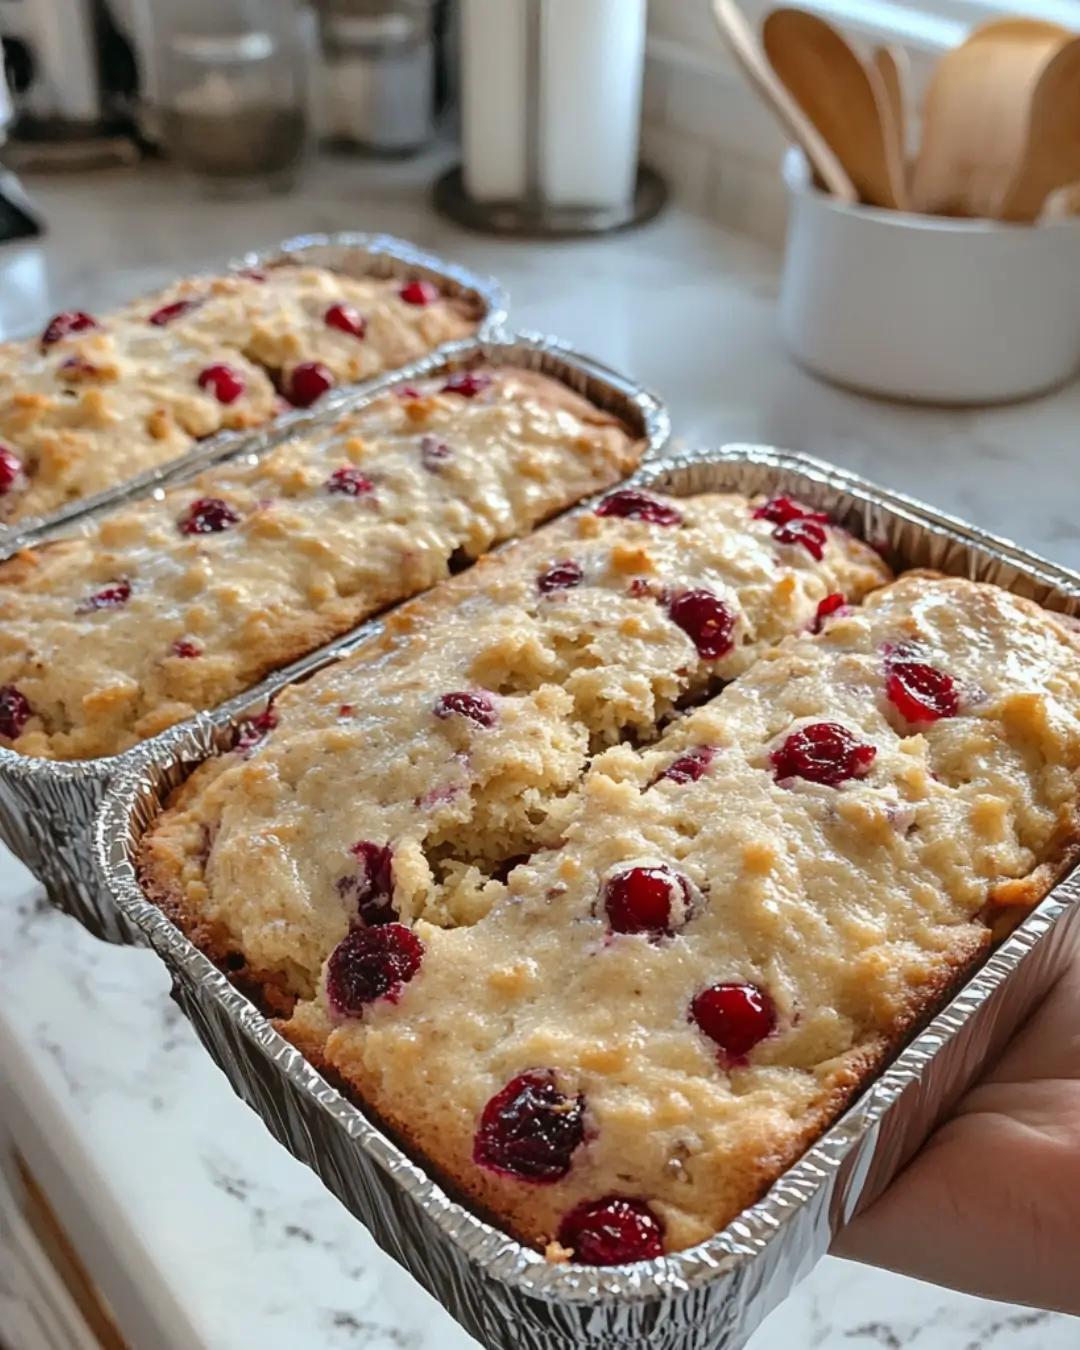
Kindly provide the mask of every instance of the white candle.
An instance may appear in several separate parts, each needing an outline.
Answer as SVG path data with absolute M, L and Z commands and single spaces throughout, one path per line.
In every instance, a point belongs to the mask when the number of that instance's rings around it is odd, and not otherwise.
M 543 0 L 540 97 L 540 161 L 543 200 L 556 206 L 615 207 L 626 204 L 632 196 L 636 176 L 646 24 L 646 0 Z M 519 10 L 517 0 L 493 0 L 508 10 Z
M 481 202 L 521 200 L 526 190 L 526 26 L 525 0 L 463 0 L 461 22 L 463 171 L 466 190 L 473 199 Z

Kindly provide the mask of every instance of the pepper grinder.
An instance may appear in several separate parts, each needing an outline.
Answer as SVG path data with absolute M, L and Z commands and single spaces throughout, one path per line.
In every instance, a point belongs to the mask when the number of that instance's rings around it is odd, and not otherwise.
M 462 0 L 461 23 L 463 163 L 436 183 L 435 207 L 465 226 L 488 232 L 536 236 L 592 235 L 641 223 L 656 215 L 666 200 L 665 186 L 653 171 L 637 164 L 645 36 L 646 0 Z

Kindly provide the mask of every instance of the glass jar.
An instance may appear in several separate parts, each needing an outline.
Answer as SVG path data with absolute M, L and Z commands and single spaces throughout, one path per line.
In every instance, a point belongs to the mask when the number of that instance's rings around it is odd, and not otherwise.
M 316 25 L 311 11 L 290 9 L 276 24 L 234 32 L 191 32 L 179 30 L 165 34 L 160 64 L 162 149 L 214 194 L 268 190 L 285 191 L 293 186 L 310 150 L 310 87 Z

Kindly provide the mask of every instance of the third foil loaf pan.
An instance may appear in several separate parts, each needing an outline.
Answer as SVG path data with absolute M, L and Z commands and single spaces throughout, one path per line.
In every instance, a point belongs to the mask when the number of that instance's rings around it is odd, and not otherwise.
M 278 697 L 269 726 L 263 702 L 176 733 L 121 776 L 99 820 L 99 860 L 117 904 L 170 964 L 180 999 L 233 1084 L 277 1133 L 481 1340 L 492 1346 L 735 1346 L 825 1249 L 832 1231 L 879 1190 L 1046 986 L 1075 917 L 1071 871 L 1080 749 L 1076 578 L 1018 549 L 818 462 L 763 449 L 737 448 L 648 465 L 633 481 L 399 610 L 385 627 Z
M 667 438 L 667 415 L 642 389 L 548 339 L 459 344 L 324 412 L 286 439 L 275 436 L 152 490 L 136 491 L 73 522 L 26 533 L 0 569 L 0 814 L 5 841 L 51 887 L 55 899 L 102 931 L 109 920 L 96 912 L 83 831 L 104 786 L 132 747 L 250 690 L 268 675 L 347 635 L 359 623 L 473 562 L 480 554 L 618 480 Z

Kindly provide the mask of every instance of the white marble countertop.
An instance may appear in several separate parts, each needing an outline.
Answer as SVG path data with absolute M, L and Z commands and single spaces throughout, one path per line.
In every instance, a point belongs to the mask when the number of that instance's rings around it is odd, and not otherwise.
M 600 242 L 534 246 L 472 238 L 439 222 L 427 209 L 414 171 L 324 166 L 306 190 L 290 198 L 232 204 L 198 202 L 185 184 L 161 172 L 75 178 L 32 184 L 53 228 L 42 245 L 0 248 L 0 333 L 28 330 L 59 306 L 99 306 L 249 247 L 266 246 L 294 232 L 351 228 L 392 232 L 500 277 L 510 290 L 515 324 L 558 334 L 661 391 L 672 406 L 677 435 L 690 443 L 761 440 L 806 450 L 913 493 L 1074 566 L 1080 566 L 1080 498 L 1072 459 L 1080 410 L 1080 385 L 1030 405 L 992 412 L 933 412 L 878 404 L 819 385 L 792 366 L 779 348 L 774 312 L 778 259 L 761 248 L 676 212 L 638 234 Z M 232 1095 L 170 1000 L 166 975 L 150 952 L 104 946 L 48 907 L 21 866 L 0 856 L 0 1054 L 26 1073 L 26 1101 L 65 1148 L 100 1207 L 118 1250 L 168 1317 L 176 1345 L 187 1350 L 297 1350 L 464 1350 L 473 1343 L 392 1261 Z M 830 1259 L 770 1318 L 752 1342 L 752 1350 L 1062 1350 L 1077 1345 L 1078 1323 L 1069 1319 L 971 1299 Z

